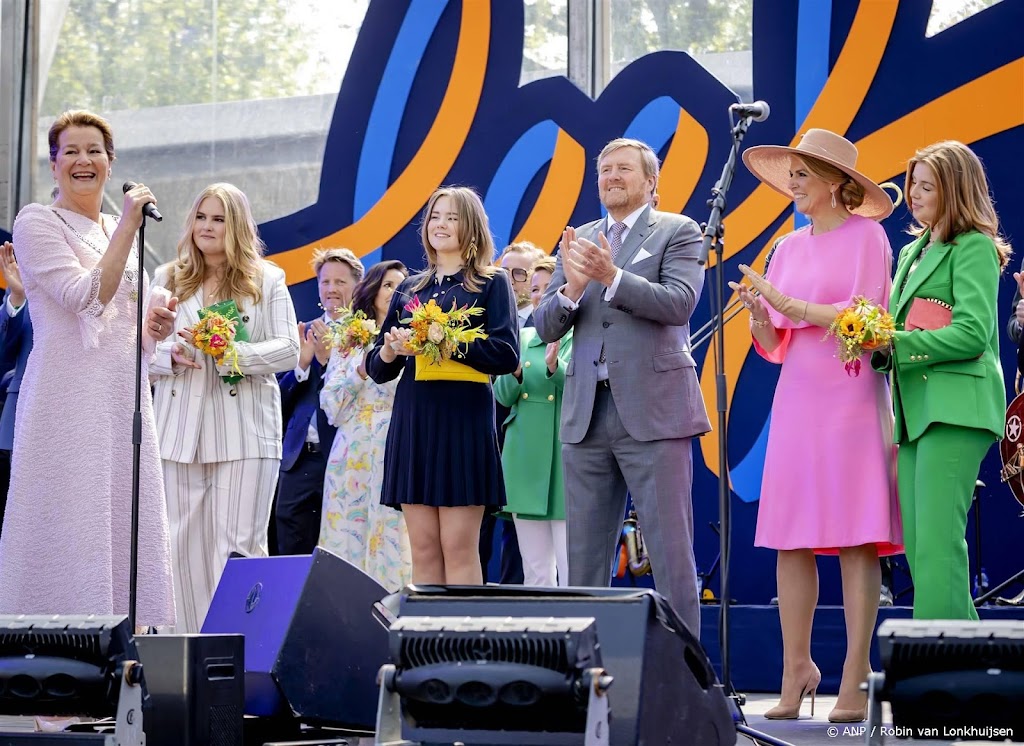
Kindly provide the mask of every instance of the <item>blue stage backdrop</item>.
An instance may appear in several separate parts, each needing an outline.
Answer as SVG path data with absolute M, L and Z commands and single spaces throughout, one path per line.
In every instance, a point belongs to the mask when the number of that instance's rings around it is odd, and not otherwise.
M 275 260 L 287 270 L 300 319 L 315 315 L 316 296 L 309 261 L 315 247 L 346 246 L 369 262 L 395 257 L 416 268 L 423 264 L 418 232 L 420 213 L 433 189 L 443 184 L 471 185 L 483 195 L 498 248 L 515 239 L 529 240 L 552 251 L 564 226 L 579 225 L 600 215 L 594 159 L 607 140 L 624 135 L 645 139 L 662 155 L 661 208 L 705 221 L 707 199 L 730 147 L 727 108 L 737 97 L 684 52 L 657 52 L 635 60 L 593 101 L 565 78 L 550 78 L 520 86 L 524 17 L 523 4 L 506 0 L 381 0 L 371 4 L 340 91 L 326 145 L 318 203 L 260 227 Z M 1024 200 L 1019 153 L 1024 152 L 1024 2 L 1001 2 L 930 38 L 925 35 L 931 3 L 830 0 L 754 0 L 753 97 L 771 102 L 771 119 L 750 129 L 745 145 L 793 143 L 811 126 L 843 133 L 860 147 L 859 167 L 877 181 L 902 180 L 905 163 L 917 148 L 942 139 L 958 139 L 971 145 L 986 163 L 1006 234 L 1018 243 L 1015 267 L 1024 251 L 1024 219 L 1016 206 Z M 727 327 L 730 480 L 733 504 L 732 595 L 743 604 L 766 603 L 775 593 L 774 553 L 752 547 L 769 410 L 778 370 L 754 354 L 743 315 Z M 799 224 L 790 204 L 740 168 L 728 199 L 726 266 L 729 279 L 737 278 L 740 261 L 761 269 L 773 238 Z M 984 565 L 995 583 L 1017 571 L 1024 561 L 1016 547 L 1024 537 L 1019 505 L 999 482 L 998 455 L 994 448 L 979 475 L 987 484 L 983 511 Z M 717 519 L 718 444 L 712 433 L 697 444 L 694 491 L 697 565 L 710 569 L 718 555 L 718 538 L 709 525 Z M 840 603 L 838 562 L 822 560 L 821 604 Z M 708 411 L 715 409 L 713 360 L 705 346 L 696 351 Z M 908 213 L 902 205 L 884 224 L 895 251 L 907 242 Z M 1004 334 L 1002 354 L 1008 389 L 1012 387 L 1015 353 Z M 1008 272 L 1001 287 L 1002 322 L 1009 314 L 1014 285 Z M 707 291 L 692 321 L 695 330 L 710 317 Z

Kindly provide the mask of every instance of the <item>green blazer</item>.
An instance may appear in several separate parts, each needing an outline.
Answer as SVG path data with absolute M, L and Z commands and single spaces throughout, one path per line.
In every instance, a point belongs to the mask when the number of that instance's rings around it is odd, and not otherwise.
M 572 352 L 572 329 L 560 341 L 558 365 L 554 374 L 549 376 L 544 358 L 546 345 L 538 336 L 535 328 L 527 327 L 520 332 L 522 375 L 521 383 L 512 375 L 502 375 L 495 380 L 494 388 L 496 400 L 511 411 L 504 423 L 505 437 L 502 453 L 502 465 L 505 479 L 507 503 L 503 513 L 531 519 L 565 520 L 565 506 L 559 425 L 566 366 Z
M 892 372 L 892 394 L 895 417 L 894 437 L 897 443 L 917 440 L 933 422 L 987 430 L 998 440 L 1003 434 L 1006 402 L 998 348 L 997 302 L 1000 267 L 994 243 L 982 234 L 974 231 L 958 236 L 953 243 L 935 243 L 908 279 L 909 269 L 929 239 L 929 231 L 901 250 L 893 283 L 890 307 L 897 327 L 891 354 L 873 353 L 872 364 L 877 371 Z M 952 323 L 938 330 L 903 330 L 914 298 L 938 299 L 952 306 Z

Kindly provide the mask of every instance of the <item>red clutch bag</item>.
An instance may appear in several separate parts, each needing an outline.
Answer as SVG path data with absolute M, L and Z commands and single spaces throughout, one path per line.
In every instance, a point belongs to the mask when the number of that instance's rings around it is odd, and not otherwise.
M 905 329 L 909 331 L 917 329 L 928 330 L 935 330 L 950 325 L 952 316 L 952 306 L 940 300 L 928 298 L 914 298 L 905 322 Z

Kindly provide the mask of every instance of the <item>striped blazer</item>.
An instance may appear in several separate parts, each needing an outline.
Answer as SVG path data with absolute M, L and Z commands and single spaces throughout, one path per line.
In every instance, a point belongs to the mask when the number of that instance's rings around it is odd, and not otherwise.
M 262 301 L 254 306 L 244 306 L 239 310 L 249 335 L 249 342 L 237 342 L 239 368 L 246 378 L 233 385 L 222 382 L 221 374 L 208 356 L 196 352 L 196 359 L 203 368 L 172 370 L 170 351 L 179 331 L 199 321 L 198 312 L 204 305 L 202 291 L 179 304 L 174 334 L 156 346 L 155 356 L 149 367 L 150 378 L 154 385 L 154 405 L 161 457 L 165 460 L 186 463 L 208 463 L 255 458 L 281 459 L 282 450 L 281 396 L 275 373 L 294 369 L 298 362 L 299 344 L 295 312 L 282 269 L 268 262 L 263 263 Z M 162 267 L 156 273 L 153 283 L 166 287 L 168 268 Z

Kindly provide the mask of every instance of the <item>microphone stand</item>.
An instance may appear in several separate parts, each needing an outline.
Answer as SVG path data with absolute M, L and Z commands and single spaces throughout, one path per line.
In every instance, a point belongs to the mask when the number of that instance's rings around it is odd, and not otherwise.
M 725 325 L 726 321 L 724 249 L 722 215 L 726 206 L 726 194 L 731 186 L 742 141 L 753 119 L 750 115 L 742 116 L 737 123 L 734 119 L 734 112 L 730 108 L 730 119 L 732 146 L 720 178 L 712 190 L 712 198 L 707 202 L 712 211 L 704 228 L 702 245 L 698 261 L 705 266 L 713 246 L 716 258 L 714 291 L 711 295 L 711 318 L 714 325 L 717 417 L 717 437 L 719 448 L 720 571 L 720 596 L 719 640 L 722 676 L 721 684 L 732 707 L 738 733 L 755 741 L 776 746 L 786 746 L 786 742 L 747 727 L 741 708 L 746 698 L 736 693 L 731 681 L 729 639 L 729 611 L 730 607 L 729 564 L 731 545 L 731 500 L 729 483 L 725 359 Z
M 136 316 L 137 330 L 135 380 L 135 407 L 133 417 L 133 457 L 130 556 L 129 595 L 129 608 L 128 612 L 131 634 L 136 632 L 139 535 L 141 442 L 142 444 L 142 414 L 141 409 L 142 387 L 143 325 L 144 321 L 143 304 L 145 300 L 142 293 L 144 272 L 144 256 L 146 216 L 143 212 L 142 222 L 139 228 L 137 251 L 138 259 L 136 296 Z

